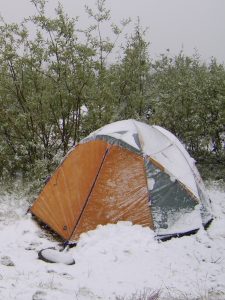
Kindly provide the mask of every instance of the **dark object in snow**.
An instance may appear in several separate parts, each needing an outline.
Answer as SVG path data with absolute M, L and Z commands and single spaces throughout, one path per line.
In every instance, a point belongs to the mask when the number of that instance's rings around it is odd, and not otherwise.
M 75 242 L 67 241 L 63 243 L 63 247 L 64 249 L 67 248 L 72 248 L 77 246 L 77 242 Z
M 194 229 L 187 232 L 174 234 L 160 235 L 156 236 L 156 240 L 163 241 L 161 242 L 166 241 L 167 241 L 171 239 L 172 238 L 177 238 L 185 236 L 189 236 L 195 234 L 199 231 L 199 228 L 195 229 Z M 206 224 L 203 224 L 204 229 L 207 230 L 208 228 L 211 224 L 213 220 L 214 219 L 210 219 Z
M 38 252 L 38 258 L 46 262 L 51 263 L 61 263 L 69 265 L 74 265 L 75 263 L 75 261 L 73 257 L 67 252 L 62 251 L 62 252 L 59 251 L 54 248 L 45 248 L 47 249 L 43 249 Z
M 15 265 L 9 256 L 2 256 L 1 259 L 1 264 L 7 266 L 15 266 Z
M 36 291 L 34 295 L 32 296 L 32 300 L 42 300 L 47 299 L 44 297 L 48 295 L 44 292 L 42 291 Z

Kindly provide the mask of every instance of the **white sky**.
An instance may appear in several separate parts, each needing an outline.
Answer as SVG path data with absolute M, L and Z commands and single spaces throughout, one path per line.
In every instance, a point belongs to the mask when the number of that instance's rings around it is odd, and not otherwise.
M 123 18 L 131 17 L 134 22 L 140 17 L 142 26 L 149 28 L 146 38 L 151 43 L 150 50 L 152 59 L 158 57 L 160 53 L 165 53 L 169 47 L 171 54 L 177 54 L 182 48 L 186 54 L 191 56 L 196 48 L 202 59 L 208 60 L 213 56 L 220 62 L 225 62 L 225 0 L 129 0 L 106 0 L 107 7 L 111 9 L 112 21 L 117 22 Z M 5 20 L 9 22 L 22 20 L 23 17 L 31 15 L 34 10 L 32 5 L 29 0 L 0 0 L 0 11 Z M 89 22 L 84 13 L 84 3 L 88 4 L 90 7 L 94 7 L 96 0 L 60 0 L 66 12 L 72 17 L 80 16 L 80 21 L 83 26 Z M 49 0 L 49 12 L 53 12 L 58 2 L 57 0 Z M 130 25 L 130 30 L 134 27 Z

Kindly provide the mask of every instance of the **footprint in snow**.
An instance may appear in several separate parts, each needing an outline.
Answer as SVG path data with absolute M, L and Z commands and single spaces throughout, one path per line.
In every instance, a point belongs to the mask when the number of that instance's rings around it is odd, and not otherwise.
M 32 296 L 32 300 L 45 300 L 47 295 L 45 292 L 41 291 L 36 291 L 34 295 Z
M 1 264 L 7 266 L 15 266 L 14 262 L 13 262 L 9 256 L 2 256 L 1 259 Z

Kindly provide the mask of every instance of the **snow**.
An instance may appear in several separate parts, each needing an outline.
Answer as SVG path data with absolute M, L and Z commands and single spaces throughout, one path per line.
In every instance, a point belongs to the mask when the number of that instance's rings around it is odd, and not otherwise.
M 91 133 L 87 138 L 96 136 L 97 135 L 107 135 L 121 140 L 125 142 L 138 150 L 140 150 L 134 138 L 134 134 L 137 134 L 137 130 L 135 124 L 136 121 L 129 119 L 131 120 L 125 120 L 112 123 L 105 126 Z
M 147 178 L 147 182 L 148 190 L 151 190 L 149 191 L 153 190 L 155 182 L 156 181 L 152 178 Z
M 66 251 L 67 249 L 60 251 L 55 249 L 49 248 L 48 248 L 40 251 L 38 255 L 39 255 L 39 258 L 47 262 L 58 263 L 60 263 L 70 265 L 74 264 L 75 262 L 72 255 Z
M 185 210 L 185 209 L 178 212 L 174 212 L 174 211 L 168 213 L 168 228 L 166 229 L 162 229 L 164 228 L 159 229 L 157 233 L 160 235 L 170 234 L 183 233 L 187 232 L 201 228 L 202 224 L 202 221 L 200 217 L 200 205 L 196 205 L 194 210 L 189 211 L 189 212 Z M 175 222 L 173 221 L 176 220 Z
M 115 225 L 109 224 L 105 226 L 100 226 L 95 230 L 82 234 L 77 246 L 70 249 L 68 253 L 73 257 L 76 263 L 70 266 L 60 263 L 47 263 L 38 259 L 38 252 L 42 249 L 50 247 L 60 248 L 59 243 L 54 237 L 39 226 L 26 211 L 28 206 L 27 200 L 22 194 L 0 193 L 0 299 L 37 300 L 77 299 L 81 300 L 98 299 L 118 299 L 119 296 L 130 300 L 132 295 L 146 291 L 159 292 L 159 299 L 225 299 L 225 185 L 212 184 L 207 188 L 212 201 L 213 213 L 216 217 L 207 231 L 201 228 L 197 234 L 180 238 L 174 238 L 165 242 L 158 242 L 154 237 L 154 232 L 148 228 L 126 222 L 120 222 Z

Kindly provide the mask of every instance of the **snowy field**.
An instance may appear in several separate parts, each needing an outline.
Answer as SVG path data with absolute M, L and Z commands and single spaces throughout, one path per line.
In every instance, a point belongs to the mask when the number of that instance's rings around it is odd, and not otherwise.
M 20 194 L 0 193 L 0 299 L 37 300 L 57 300 L 66 299 L 70 300 L 109 299 L 151 299 L 146 296 L 159 293 L 158 299 L 225 299 L 225 187 L 214 183 L 207 187 L 212 200 L 213 212 L 216 217 L 207 232 L 202 229 L 195 235 L 187 237 L 175 238 L 165 242 L 157 242 L 154 238 L 154 233 L 150 229 L 124 222 L 114 225 L 100 226 L 95 230 L 82 235 L 77 246 L 69 250 L 76 261 L 76 265 L 67 265 L 60 263 L 47 263 L 38 259 L 38 251 L 47 247 L 58 247 L 59 243 L 53 239 L 50 235 L 41 229 L 26 211 L 28 206 L 27 200 Z

